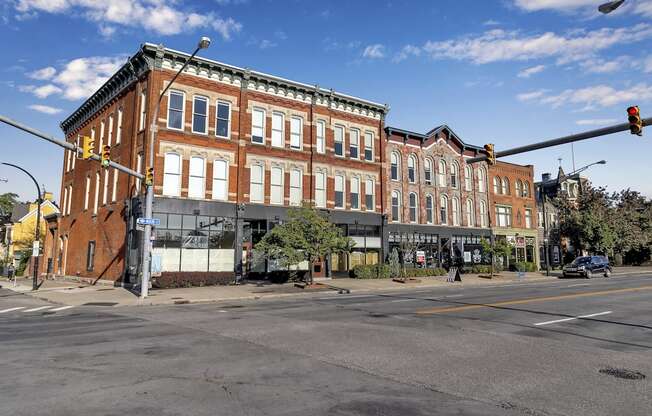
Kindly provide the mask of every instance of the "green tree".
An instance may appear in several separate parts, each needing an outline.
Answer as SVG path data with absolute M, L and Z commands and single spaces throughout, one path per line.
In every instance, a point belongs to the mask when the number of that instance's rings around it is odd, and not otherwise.
M 484 238 L 482 238 L 480 242 L 481 243 L 482 251 L 490 256 L 491 260 L 490 277 L 493 278 L 495 266 L 495 259 L 500 256 L 504 256 L 507 257 L 511 254 L 512 248 L 505 240 L 499 239 L 494 239 L 493 243 Z
M 5 193 L 0 195 L 0 217 L 7 215 L 10 215 L 13 209 L 14 205 L 18 203 L 18 195 L 14 193 Z
M 298 208 L 293 208 L 288 211 L 288 221 L 275 227 L 258 242 L 254 248 L 259 253 L 266 259 L 278 262 L 281 267 L 290 267 L 307 260 L 309 267 L 309 283 L 313 284 L 313 263 L 336 253 L 349 253 L 354 244 L 353 240 L 348 237 L 343 236 L 340 228 L 330 222 L 320 212 L 307 205 Z

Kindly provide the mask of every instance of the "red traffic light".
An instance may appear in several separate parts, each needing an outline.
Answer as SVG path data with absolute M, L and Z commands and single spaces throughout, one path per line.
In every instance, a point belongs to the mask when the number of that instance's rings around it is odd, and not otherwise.
M 639 107 L 637 106 L 631 106 L 633 107 L 629 107 L 627 110 L 628 115 L 633 116 L 638 116 L 640 113 Z

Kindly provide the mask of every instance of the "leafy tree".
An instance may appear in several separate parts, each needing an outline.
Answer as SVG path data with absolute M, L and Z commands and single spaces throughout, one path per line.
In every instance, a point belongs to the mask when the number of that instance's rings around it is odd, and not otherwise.
M 483 253 L 488 254 L 491 259 L 490 276 L 492 279 L 495 271 L 495 259 L 500 256 L 504 256 L 507 257 L 511 254 L 512 248 L 506 240 L 498 239 L 494 239 L 493 243 L 484 238 L 480 241 Z
M 390 268 L 391 277 L 396 278 L 397 276 L 398 278 L 401 273 L 402 268 L 401 266 L 399 254 L 397 248 L 394 248 L 391 252 L 388 260 Z
M 14 205 L 18 203 L 18 195 L 14 193 L 5 193 L 0 195 L 0 217 L 7 215 L 10 215 L 13 209 Z
M 293 208 L 288 211 L 288 221 L 275 227 L 256 244 L 255 249 L 265 258 L 276 262 L 282 267 L 289 267 L 307 261 L 309 265 L 309 283 L 313 284 L 313 263 L 336 253 L 349 253 L 354 244 L 353 240 L 343 235 L 341 229 L 332 223 L 319 212 L 306 204 L 299 208 Z
M 420 246 L 418 242 L 409 240 L 405 240 L 400 242 L 399 246 L 401 254 L 402 262 L 401 261 L 402 269 L 402 276 L 405 277 L 406 275 L 406 263 L 409 262 L 416 263 L 416 253 Z

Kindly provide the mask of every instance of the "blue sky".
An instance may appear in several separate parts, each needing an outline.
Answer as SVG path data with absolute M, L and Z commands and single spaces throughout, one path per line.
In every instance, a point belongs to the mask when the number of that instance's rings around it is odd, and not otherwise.
M 325 87 L 391 105 L 387 124 L 421 133 L 445 122 L 469 144 L 495 143 L 498 150 L 626 121 L 625 108 L 638 103 L 644 116 L 652 114 L 652 0 L 627 0 L 620 10 L 606 16 L 596 12 L 601 0 L 482 0 L 394 1 L 208 0 L 198 1 L 128 0 L 5 0 L 0 6 L 0 38 L 4 39 L 0 75 L 0 113 L 61 137 L 59 122 L 68 115 L 142 43 L 147 41 L 190 52 L 201 34 L 212 37 L 213 43 L 203 56 Z M 588 171 L 593 183 L 613 191 L 630 187 L 652 197 L 650 157 L 652 129 L 642 138 L 625 133 L 575 144 L 575 167 L 606 158 L 608 164 Z M 59 193 L 62 152 L 56 147 L 3 125 L 0 129 L 0 160 L 18 164 L 30 170 L 47 189 Z M 505 159 L 517 163 L 534 164 L 537 178 L 545 171 L 556 172 L 560 162 L 567 171 L 573 170 L 569 145 Z M 33 198 L 32 184 L 20 173 L 0 166 L 0 177 L 10 181 L 0 183 L 0 192 L 16 191 L 22 198 Z

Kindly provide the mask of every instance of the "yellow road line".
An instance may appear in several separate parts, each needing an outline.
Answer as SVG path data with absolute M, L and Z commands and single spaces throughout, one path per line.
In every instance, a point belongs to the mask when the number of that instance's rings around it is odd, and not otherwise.
M 496 307 L 529 303 L 538 302 L 553 301 L 585 297 L 605 295 L 632 292 L 652 289 L 652 286 L 643 286 L 634 288 L 617 289 L 562 295 L 523 299 L 504 301 L 488 304 L 482 304 L 448 307 L 432 308 L 424 309 L 416 311 L 417 314 L 433 314 L 449 312 L 457 312 L 477 309 L 491 307 Z

